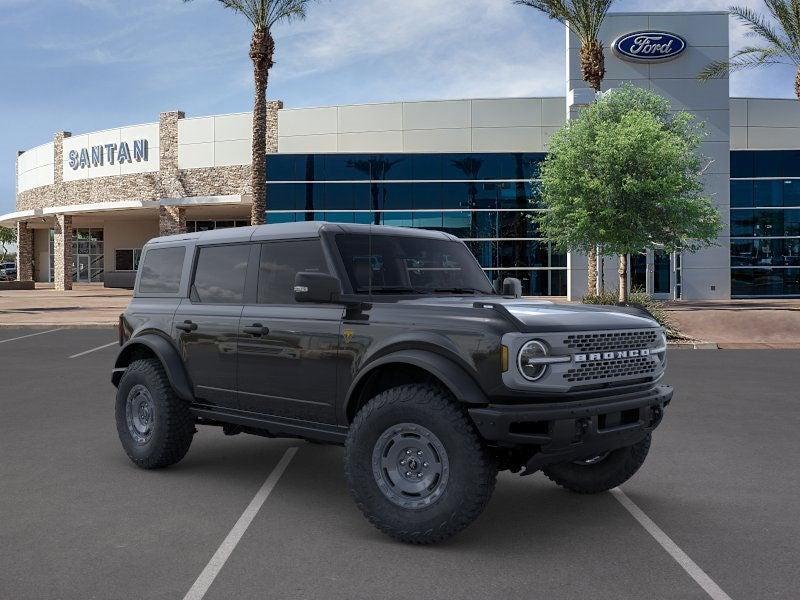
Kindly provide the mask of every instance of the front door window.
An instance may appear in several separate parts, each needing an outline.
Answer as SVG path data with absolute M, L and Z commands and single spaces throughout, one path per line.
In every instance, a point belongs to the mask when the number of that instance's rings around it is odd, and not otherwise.
M 77 270 L 75 280 L 79 282 L 90 282 L 90 271 L 89 267 L 90 261 L 88 255 L 79 255 L 77 258 Z

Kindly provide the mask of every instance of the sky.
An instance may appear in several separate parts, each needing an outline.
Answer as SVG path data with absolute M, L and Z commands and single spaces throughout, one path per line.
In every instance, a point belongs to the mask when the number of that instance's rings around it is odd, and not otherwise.
M 0 0 L 0 214 L 14 211 L 16 152 L 50 141 L 56 131 L 67 130 L 76 134 L 108 128 L 157 121 L 159 112 L 178 109 L 190 116 L 248 111 L 252 105 L 252 72 L 248 53 L 250 25 L 243 17 L 211 0 Z M 308 19 L 277 27 L 275 65 L 270 74 L 268 96 L 292 107 L 418 99 L 564 95 L 564 27 L 528 7 L 512 5 L 511 0 L 319 0 L 309 6 Z M 731 81 L 731 94 L 793 98 L 793 71 L 787 67 L 776 67 L 734 75 Z M 724 10 L 730 0 L 659 0 L 658 10 Z M 614 11 L 652 10 L 652 0 L 617 0 Z M 745 42 L 741 28 L 733 27 L 731 39 L 733 49 Z M 742 0 L 746 4 L 763 11 L 761 0 Z

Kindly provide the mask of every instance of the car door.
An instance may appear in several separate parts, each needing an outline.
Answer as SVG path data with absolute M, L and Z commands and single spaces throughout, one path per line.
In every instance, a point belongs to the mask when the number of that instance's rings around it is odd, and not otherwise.
M 296 273 L 301 271 L 328 272 L 320 240 L 315 238 L 266 242 L 261 244 L 259 261 L 256 303 L 245 305 L 241 316 L 238 352 L 238 376 L 239 406 L 244 410 L 282 417 L 331 424 L 335 423 L 337 357 L 344 308 L 340 305 L 299 303 L 294 302 L 294 281 Z
M 190 288 L 190 297 L 182 300 L 174 316 L 175 334 L 197 401 L 222 407 L 235 408 L 237 399 L 236 390 L 236 366 L 239 323 L 242 312 L 247 269 L 251 244 L 244 243 L 206 246 L 198 246 Z

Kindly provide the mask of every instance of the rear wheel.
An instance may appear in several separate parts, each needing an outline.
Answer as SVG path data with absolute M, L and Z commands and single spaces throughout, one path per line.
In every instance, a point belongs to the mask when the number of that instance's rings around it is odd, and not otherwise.
M 411 384 L 391 389 L 376 396 L 361 409 L 350 428 L 345 449 L 345 469 L 349 488 L 359 508 L 373 525 L 390 536 L 404 542 L 423 544 L 440 542 L 454 535 L 472 523 L 483 511 L 494 489 L 497 469 L 463 410 L 447 392 L 434 386 Z
M 647 456 L 651 442 L 651 435 L 649 434 L 638 443 L 585 459 L 566 463 L 551 465 L 542 469 L 545 475 L 555 483 L 574 492 L 584 494 L 591 494 L 606 491 L 620 485 L 632 477 L 642 465 Z
M 176 396 L 160 362 L 154 358 L 133 361 L 126 370 L 119 383 L 115 408 L 117 432 L 125 452 L 136 465 L 148 469 L 164 467 L 174 464 L 181 460 L 188 450 L 194 434 L 194 420 L 188 409 L 187 404 Z

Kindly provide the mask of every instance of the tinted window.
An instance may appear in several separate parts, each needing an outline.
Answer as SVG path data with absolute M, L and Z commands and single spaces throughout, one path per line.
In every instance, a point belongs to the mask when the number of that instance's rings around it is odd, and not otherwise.
M 752 177 L 754 170 L 754 153 L 750 151 L 733 151 L 730 155 L 730 161 L 731 177 L 735 178 Z
M 174 294 L 178 292 L 185 253 L 185 246 L 166 248 L 152 248 L 147 251 L 142 268 L 138 289 L 139 293 L 155 293 Z
M 328 273 L 319 238 L 306 240 L 274 242 L 263 244 L 261 249 L 258 290 L 258 302 L 262 304 L 294 304 L 294 285 L 295 277 L 298 272 L 313 272 Z
M 468 289 L 491 293 L 492 289 L 486 277 L 465 245 L 455 241 L 422 237 L 357 234 L 338 234 L 336 241 L 352 287 L 356 293 L 420 293 Z
M 246 244 L 205 247 L 200 249 L 196 267 L 192 295 L 193 299 L 204 303 L 225 304 L 238 304 L 243 303 L 245 282 L 250 246 Z

